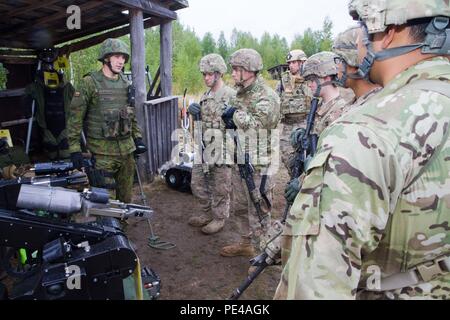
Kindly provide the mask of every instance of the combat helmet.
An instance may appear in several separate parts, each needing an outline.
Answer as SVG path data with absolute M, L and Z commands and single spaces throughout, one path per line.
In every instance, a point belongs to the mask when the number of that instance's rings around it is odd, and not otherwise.
M 446 1 L 438 0 L 379 0 L 375 1 L 371 0 L 350 0 L 348 7 L 350 15 L 355 19 L 364 21 L 370 34 L 381 32 L 385 31 L 389 25 L 402 25 L 411 20 L 422 18 L 428 18 L 440 16 L 449 18 L 450 14 L 450 7 Z
M 231 55 L 230 60 L 230 65 L 234 67 L 241 67 L 248 71 L 253 72 L 260 72 L 263 68 L 263 63 L 261 55 L 257 51 L 253 49 L 239 49 Z
M 307 59 L 307 57 L 304 51 L 299 49 L 294 50 L 290 51 L 286 57 L 286 63 L 292 62 L 295 61 L 306 61 Z
M 333 76 L 338 74 L 338 68 L 339 56 L 332 52 L 327 51 L 323 51 L 315 54 L 308 58 L 304 64 L 303 69 L 302 76 L 305 78 L 313 76 L 322 78 L 328 76 Z
M 200 60 L 199 67 L 201 73 L 212 73 L 217 72 L 221 74 L 225 74 L 227 72 L 227 68 L 226 64 L 224 60 L 220 55 L 216 54 L 210 54 L 205 56 Z
M 375 1 L 367 0 L 351 0 L 348 6 L 349 12 L 353 19 L 362 21 L 363 29 L 365 32 L 365 37 L 363 41 L 366 45 L 367 53 L 360 66 L 358 71 L 361 77 L 368 77 L 373 64 L 376 60 L 384 60 L 406 54 L 420 48 L 423 54 L 431 54 L 446 55 L 450 54 L 450 7 L 446 1 L 438 0 L 379 0 Z M 416 21 L 418 24 L 423 23 L 423 18 L 431 18 L 425 31 L 426 35 L 425 40 L 418 43 L 386 49 L 375 53 L 369 40 L 369 35 L 385 31 L 389 25 L 402 25 Z
M 121 54 L 125 55 L 125 63 L 128 62 L 130 55 L 129 47 L 122 41 L 118 39 L 109 38 L 104 41 L 101 46 L 98 59 L 101 62 L 103 62 L 105 58 L 106 58 L 111 55 L 117 54 Z
M 346 63 L 348 65 L 354 67 L 359 67 L 358 50 L 357 45 L 358 31 L 360 30 L 360 26 L 354 26 L 341 33 L 336 37 L 332 47 L 333 52 L 340 56 Z

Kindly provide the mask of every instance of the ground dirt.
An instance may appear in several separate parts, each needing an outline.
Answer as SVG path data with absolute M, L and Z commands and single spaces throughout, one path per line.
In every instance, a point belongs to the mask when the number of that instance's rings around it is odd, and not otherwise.
M 243 257 L 224 258 L 219 255 L 220 250 L 223 246 L 239 241 L 239 235 L 236 230 L 233 213 L 222 231 L 218 234 L 207 236 L 201 233 L 200 229 L 192 227 L 187 224 L 188 218 L 200 210 L 199 205 L 191 193 L 181 193 L 167 187 L 164 180 L 158 178 L 152 183 L 144 187 L 150 205 L 155 213 L 151 220 L 154 232 L 162 240 L 176 243 L 176 248 L 166 251 L 157 250 L 149 247 L 148 242 L 150 231 L 148 223 L 132 221 L 127 228 L 127 233 L 137 248 L 137 252 L 142 264 L 150 267 L 160 275 L 162 284 L 160 300 L 220 300 L 227 299 L 236 288 L 245 280 L 249 266 L 249 258 Z M 268 300 L 272 299 L 281 274 L 281 266 L 274 266 L 266 269 L 240 298 L 247 300 Z M 275 218 L 281 216 L 285 203 L 283 194 L 288 175 L 285 170 L 280 170 L 279 175 L 275 178 L 276 184 L 275 188 L 272 214 Z M 139 189 L 136 185 L 134 202 L 139 203 Z

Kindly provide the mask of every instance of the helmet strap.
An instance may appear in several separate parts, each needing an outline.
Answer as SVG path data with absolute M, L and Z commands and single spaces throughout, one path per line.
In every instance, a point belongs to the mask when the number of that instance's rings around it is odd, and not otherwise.
M 110 60 L 106 60 L 108 61 L 105 63 L 109 70 L 115 75 L 119 75 L 120 73 L 121 72 L 117 72 L 113 70 Z
M 358 71 L 356 75 L 360 78 L 369 79 L 370 71 L 375 61 L 381 61 L 385 60 L 406 54 L 420 48 L 424 47 L 427 44 L 423 43 L 419 43 L 408 45 L 392 48 L 387 49 L 379 52 L 374 52 L 372 43 L 369 39 L 369 35 L 367 27 L 365 23 L 363 23 L 363 33 L 364 35 L 363 42 L 366 48 L 367 53 L 363 60 L 359 66 Z

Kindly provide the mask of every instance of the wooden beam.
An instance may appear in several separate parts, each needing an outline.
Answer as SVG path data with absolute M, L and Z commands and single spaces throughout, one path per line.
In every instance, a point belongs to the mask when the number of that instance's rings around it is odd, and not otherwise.
M 165 19 L 176 20 L 178 15 L 174 12 L 160 5 L 155 2 L 147 0 L 110 0 L 110 1 L 124 6 L 129 9 L 138 9 L 148 14 Z
M 108 30 L 119 27 L 124 27 L 122 26 L 128 25 L 128 21 L 126 17 L 124 15 L 124 20 L 116 20 L 106 25 L 95 25 L 89 28 L 83 28 L 80 30 L 75 31 L 66 33 L 67 35 L 58 39 L 58 42 L 55 44 L 60 44 L 69 41 L 79 39 L 79 38 L 99 33 Z
M 34 56 L 36 55 L 36 51 L 34 50 L 20 50 L 4 49 L 0 49 L 0 55 L 11 56 Z
M 59 12 L 54 14 L 48 15 L 43 18 L 36 20 L 29 21 L 18 24 L 13 24 L 8 28 L 1 30 L 5 34 L 14 34 L 15 30 L 27 30 L 30 25 L 35 26 L 45 26 L 51 22 L 56 20 L 63 19 L 68 17 L 66 9 L 68 8 L 60 8 Z M 83 10 L 89 10 L 104 4 L 103 2 L 98 0 L 94 0 L 86 3 L 79 6 L 81 10 L 81 16 Z
M 36 64 L 37 62 L 37 58 L 23 57 L 18 57 L 4 56 L 0 56 L 0 62 L 1 62 L 5 64 Z
M 162 97 L 172 96 L 172 60 L 173 56 L 172 39 L 172 21 L 161 24 L 160 33 L 160 57 L 161 78 L 160 82 L 162 91 Z
M 117 29 L 88 38 L 69 45 L 66 45 L 60 48 L 61 53 L 70 53 L 82 50 L 91 47 L 100 43 L 109 38 L 117 38 L 125 35 L 130 33 L 130 27 L 128 24 L 127 26 Z M 149 18 L 144 21 L 144 29 L 149 28 L 160 24 L 162 20 L 155 18 Z
M 143 14 L 142 10 L 134 9 L 130 9 L 130 29 L 131 51 L 132 80 L 135 88 L 135 110 L 138 124 L 143 133 L 146 132 L 146 127 L 148 124 L 143 120 L 145 119 L 144 112 L 144 104 L 146 100 L 145 66 L 146 65 L 145 56 L 145 36 Z M 141 172 L 145 172 L 146 165 L 146 161 L 145 157 L 142 157 L 138 164 Z M 149 144 L 144 134 L 144 139 L 147 145 Z M 147 174 L 144 178 L 147 183 Z
M 9 18 L 24 14 L 25 13 L 32 11 L 34 11 L 43 7 L 46 7 L 60 1 L 61 0 L 48 0 L 46 1 L 36 1 L 35 3 L 24 6 L 8 12 L 3 18 Z
M 68 16 L 66 7 L 62 8 L 61 8 L 60 12 L 37 20 L 37 21 L 32 22 L 36 25 L 46 25 L 50 22 L 56 20 L 69 17 Z M 105 4 L 104 3 L 103 1 L 95 0 L 91 0 L 86 3 L 79 6 L 80 7 L 81 15 L 81 20 L 83 15 L 83 10 L 90 10 L 94 8 Z

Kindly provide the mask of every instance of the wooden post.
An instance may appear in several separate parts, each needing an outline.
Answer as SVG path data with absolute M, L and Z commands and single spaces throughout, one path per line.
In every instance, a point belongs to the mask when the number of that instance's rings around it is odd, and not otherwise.
M 143 12 L 138 9 L 130 9 L 130 28 L 131 50 L 132 52 L 131 57 L 132 79 L 136 91 L 135 100 L 137 122 L 141 129 L 144 141 L 148 147 L 148 144 L 145 133 L 147 123 L 144 122 L 144 105 L 146 98 L 145 69 L 146 64 L 145 57 L 145 42 L 144 27 Z M 138 164 L 143 181 L 148 182 L 146 166 L 146 157 L 140 157 L 139 165 Z
M 173 55 L 172 40 L 172 21 L 167 21 L 169 22 L 162 23 L 160 27 L 160 60 L 161 74 L 160 72 L 161 80 L 161 97 L 167 97 L 172 95 L 172 59 Z

